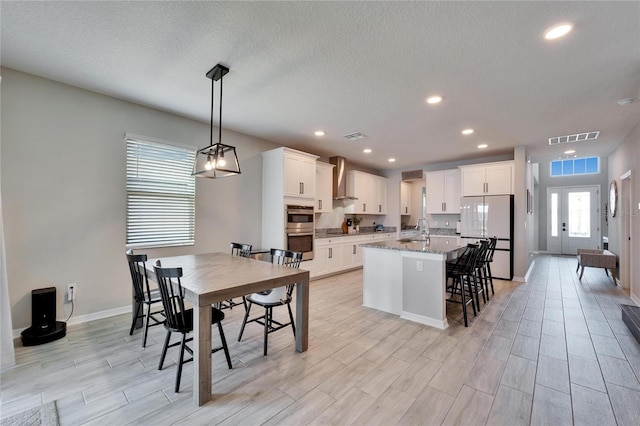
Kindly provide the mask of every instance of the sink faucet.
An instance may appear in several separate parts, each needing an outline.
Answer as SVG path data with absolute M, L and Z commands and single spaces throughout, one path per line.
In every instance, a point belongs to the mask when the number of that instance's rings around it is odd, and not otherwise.
M 420 236 L 423 241 L 429 240 L 428 239 L 430 234 L 429 227 L 429 222 L 428 222 L 425 217 L 418 219 L 415 229 L 419 229 Z

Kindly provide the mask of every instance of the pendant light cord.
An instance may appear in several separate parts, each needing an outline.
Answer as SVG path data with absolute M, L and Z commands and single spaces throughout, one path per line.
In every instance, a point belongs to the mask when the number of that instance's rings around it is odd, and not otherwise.
M 220 102 L 219 109 L 219 136 L 218 143 L 221 143 L 221 135 L 222 127 L 221 129 L 222 123 L 222 99 L 223 79 L 223 73 L 221 70 L 220 85 L 220 99 L 219 104 Z

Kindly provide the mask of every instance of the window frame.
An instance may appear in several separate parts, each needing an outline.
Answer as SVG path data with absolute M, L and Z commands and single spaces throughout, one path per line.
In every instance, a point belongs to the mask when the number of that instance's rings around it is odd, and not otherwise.
M 549 176 L 555 178 L 560 177 L 591 175 L 599 174 L 601 170 L 600 167 L 600 156 L 589 156 L 591 157 L 586 157 L 552 160 L 549 164 Z M 588 171 L 589 161 L 595 159 L 596 163 L 596 171 L 590 172 Z M 576 162 L 584 168 L 584 171 L 576 172 Z M 559 174 L 554 172 L 554 168 L 559 170 Z
M 126 204 L 125 244 L 127 249 L 173 247 L 195 245 L 196 180 L 192 173 L 197 147 L 145 136 L 125 133 L 125 182 Z M 158 163 L 172 161 L 170 169 L 173 173 L 154 176 L 153 169 Z M 162 222 L 167 211 L 167 207 L 172 207 L 174 214 L 172 218 L 177 222 L 173 227 Z M 146 156 L 134 155 L 133 151 L 142 147 L 148 149 Z M 160 222 L 164 228 L 153 230 L 155 221 L 155 229 Z M 133 237 L 134 232 L 143 233 L 142 236 Z M 164 154 L 172 154 L 171 157 L 162 158 Z M 165 179 L 155 179 L 159 177 L 165 177 Z M 182 160 L 175 160 L 182 156 Z M 137 218 L 138 224 L 134 224 Z

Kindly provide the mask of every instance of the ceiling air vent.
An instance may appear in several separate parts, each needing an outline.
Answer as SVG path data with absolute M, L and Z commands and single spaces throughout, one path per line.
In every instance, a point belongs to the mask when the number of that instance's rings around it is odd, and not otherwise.
M 369 137 L 360 132 L 355 132 L 350 134 L 344 135 L 344 137 L 351 141 L 354 141 L 364 139 Z
M 564 136 L 556 137 L 549 138 L 549 145 L 581 141 L 594 140 L 598 138 L 600 132 L 598 131 L 576 134 Z
M 402 180 L 410 180 L 423 179 L 423 170 L 421 169 L 419 170 L 407 171 L 403 171 L 402 174 Z

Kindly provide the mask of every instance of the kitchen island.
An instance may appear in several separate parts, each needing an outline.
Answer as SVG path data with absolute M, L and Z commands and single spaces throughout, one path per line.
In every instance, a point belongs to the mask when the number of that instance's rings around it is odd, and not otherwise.
M 442 329 L 447 328 L 446 307 L 446 261 L 455 258 L 462 247 L 459 238 L 454 241 L 434 238 L 426 241 L 388 241 L 362 244 L 363 252 L 363 305 L 398 315 L 402 318 Z

